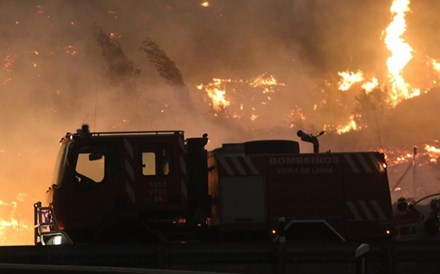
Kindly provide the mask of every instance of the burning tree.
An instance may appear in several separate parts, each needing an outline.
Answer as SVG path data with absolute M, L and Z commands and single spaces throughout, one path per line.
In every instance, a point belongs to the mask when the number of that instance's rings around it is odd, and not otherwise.
M 375 124 L 379 131 L 381 122 L 386 114 L 386 110 L 389 109 L 385 102 L 387 92 L 386 89 L 376 88 L 370 92 L 362 91 L 359 95 L 355 97 L 355 105 L 354 110 L 357 115 L 356 121 L 359 126 L 364 127 L 368 127 Z

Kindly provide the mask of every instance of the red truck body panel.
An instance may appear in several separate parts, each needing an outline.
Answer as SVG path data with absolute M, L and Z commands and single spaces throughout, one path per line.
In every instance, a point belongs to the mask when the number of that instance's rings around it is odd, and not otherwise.
M 383 154 L 375 152 L 300 154 L 296 153 L 256 154 L 247 154 L 242 144 L 231 144 L 213 151 L 209 157 L 210 179 L 210 193 L 214 199 L 213 214 L 214 224 L 231 228 L 231 224 L 275 227 L 280 217 L 286 218 L 287 223 L 325 220 L 344 240 L 362 239 L 387 238 L 392 226 L 392 210 L 387 176 Z M 247 211 L 239 211 L 244 207 Z M 233 198 L 227 197 L 234 193 Z

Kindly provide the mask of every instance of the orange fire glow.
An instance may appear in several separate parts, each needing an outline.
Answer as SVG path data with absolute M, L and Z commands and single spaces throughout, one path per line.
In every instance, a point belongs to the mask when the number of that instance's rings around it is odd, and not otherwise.
M 0 245 L 9 245 L 16 244 L 16 242 L 23 241 L 22 236 L 28 234 L 31 232 L 33 228 L 26 220 L 21 220 L 20 215 L 17 209 L 19 203 L 21 203 L 26 195 L 22 193 L 19 193 L 16 198 L 16 201 L 6 202 L 0 199 L 0 210 L 1 214 L 0 223 Z

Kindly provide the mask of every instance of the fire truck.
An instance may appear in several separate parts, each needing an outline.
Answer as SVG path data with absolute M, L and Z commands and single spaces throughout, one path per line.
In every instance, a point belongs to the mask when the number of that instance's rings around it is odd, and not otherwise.
M 118 243 L 216 241 L 345 241 L 386 240 L 392 237 L 392 207 L 384 155 L 378 152 L 322 153 L 300 153 L 299 143 L 292 140 L 254 140 L 241 143 L 227 143 L 208 152 L 205 147 L 208 141 L 207 133 L 200 137 L 185 139 L 183 131 L 175 130 L 167 131 L 91 132 L 86 124 L 73 133 L 68 133 L 62 138 L 53 183 L 47 191 L 47 204 L 35 203 L 35 244 L 42 245 L 89 243 Z

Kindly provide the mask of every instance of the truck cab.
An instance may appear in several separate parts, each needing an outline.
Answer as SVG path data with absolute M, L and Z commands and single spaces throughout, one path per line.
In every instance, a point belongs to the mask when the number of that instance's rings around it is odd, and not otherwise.
M 88 127 L 84 127 L 75 133 L 69 133 L 62 138 L 54 182 L 48 193 L 48 203 L 52 205 L 59 228 L 66 232 L 74 242 L 106 241 L 119 235 L 139 230 L 139 234 L 152 234 L 152 231 L 165 231 L 175 224 L 183 222 L 191 218 L 188 193 L 190 173 L 187 164 L 188 152 L 182 131 L 158 131 L 90 133 Z M 122 235 L 119 241 L 125 241 Z M 158 237 L 156 234 L 149 237 Z

